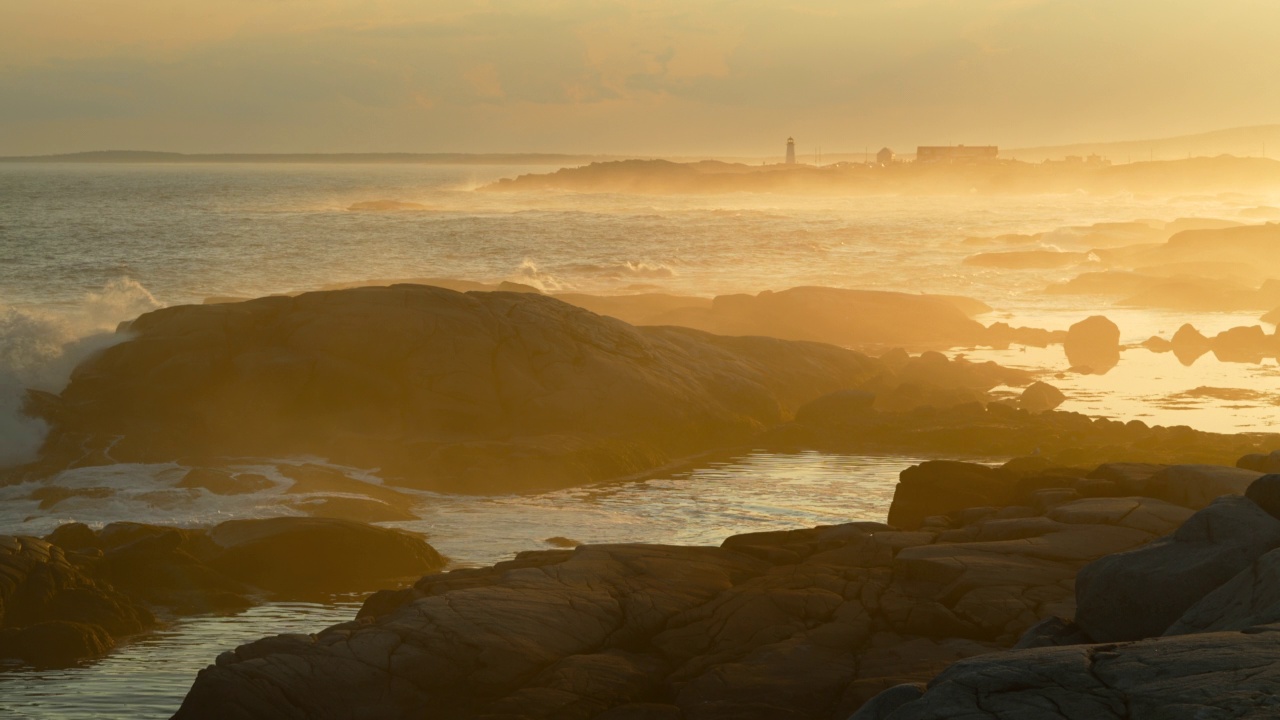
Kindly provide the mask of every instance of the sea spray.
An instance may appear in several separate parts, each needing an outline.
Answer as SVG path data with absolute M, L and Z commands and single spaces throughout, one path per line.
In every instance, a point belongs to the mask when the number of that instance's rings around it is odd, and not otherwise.
M 141 284 L 129 278 L 110 281 L 101 291 L 89 293 L 81 304 L 65 312 L 27 310 L 0 306 L 0 468 L 34 460 L 48 431 L 47 423 L 24 413 L 24 403 L 28 388 L 57 393 L 64 388 L 74 368 L 86 358 L 126 338 L 125 334 L 115 332 L 117 324 L 162 306 Z

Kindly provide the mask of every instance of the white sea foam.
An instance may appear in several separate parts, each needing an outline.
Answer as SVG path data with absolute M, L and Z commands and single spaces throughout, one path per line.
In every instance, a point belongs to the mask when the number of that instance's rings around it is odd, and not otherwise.
M 64 388 L 73 369 L 84 359 L 122 340 L 125 336 L 114 331 L 119 323 L 161 305 L 140 283 L 130 279 L 120 279 L 111 282 L 100 291 L 87 294 L 83 303 L 69 311 L 27 310 L 0 306 L 0 467 L 33 460 L 48 430 L 44 421 L 29 416 L 22 411 L 27 389 L 58 393 Z

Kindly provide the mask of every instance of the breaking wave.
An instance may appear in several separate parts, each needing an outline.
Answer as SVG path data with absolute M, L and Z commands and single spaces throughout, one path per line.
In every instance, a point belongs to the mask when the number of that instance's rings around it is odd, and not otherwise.
M 162 306 L 140 283 L 130 279 L 118 279 L 110 282 L 100 291 L 87 294 L 83 302 L 71 310 L 62 312 L 29 310 L 0 305 L 0 467 L 23 463 L 34 459 L 48 431 L 46 423 L 23 413 L 26 390 L 33 389 L 57 393 L 64 388 L 74 368 L 87 357 L 121 341 L 125 336 L 114 331 L 119 323 Z

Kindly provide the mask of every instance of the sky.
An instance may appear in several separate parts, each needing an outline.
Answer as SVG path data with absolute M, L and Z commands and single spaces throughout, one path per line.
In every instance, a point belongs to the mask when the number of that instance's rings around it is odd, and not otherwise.
M 805 152 L 820 146 L 828 153 L 959 143 L 1016 146 L 1149 138 L 1280 122 L 1280 55 L 1274 48 L 1280 8 L 1274 0 L 104 0 L 0 0 L 0 155 L 127 149 L 197 152 L 546 152 L 652 155 L 776 155 L 789 134 Z

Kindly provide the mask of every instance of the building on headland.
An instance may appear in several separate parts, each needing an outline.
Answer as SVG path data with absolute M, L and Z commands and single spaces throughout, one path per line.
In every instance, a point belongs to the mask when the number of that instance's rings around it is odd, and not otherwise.
M 1062 164 L 1073 165 L 1082 165 L 1100 167 L 1111 165 L 1111 161 L 1103 156 L 1096 154 L 1091 154 L 1086 157 L 1071 155 L 1073 156 L 1066 156 L 1061 162 Z M 1047 160 L 1045 162 L 1053 162 Z
M 876 158 L 877 163 L 881 165 L 889 165 L 893 163 L 895 159 L 895 152 L 889 148 L 884 147 L 877 153 Z
M 915 162 L 924 163 L 978 163 L 995 161 L 998 157 L 999 152 L 997 146 L 971 146 L 960 145 L 956 146 L 918 146 Z
M 795 147 L 795 143 L 793 137 L 788 137 L 786 147 L 785 164 L 792 165 L 796 164 Z

